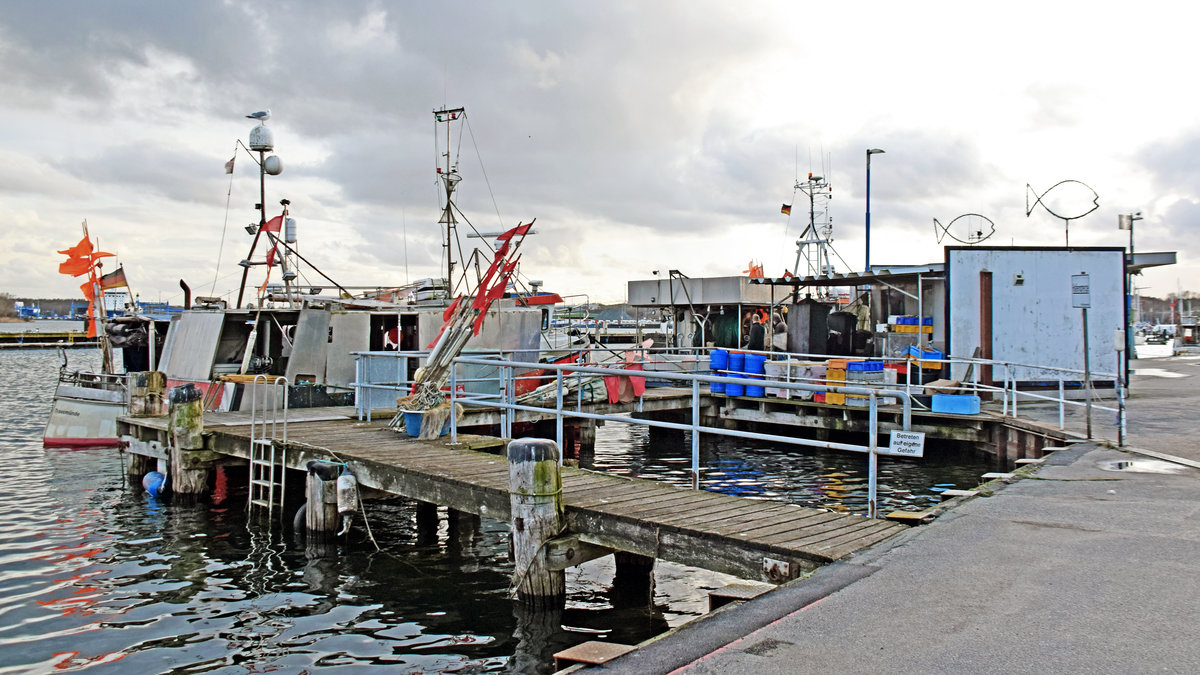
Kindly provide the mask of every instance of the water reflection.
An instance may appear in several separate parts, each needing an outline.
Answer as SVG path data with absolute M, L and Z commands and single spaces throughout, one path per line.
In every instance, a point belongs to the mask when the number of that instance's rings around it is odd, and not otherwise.
M 700 443 L 701 480 L 703 489 L 746 497 L 865 514 L 869 497 L 867 457 L 862 454 L 755 441 L 703 434 Z M 877 488 L 880 506 L 892 510 L 920 510 L 940 501 L 938 493 L 952 487 L 974 487 L 982 474 L 996 469 L 994 459 L 973 450 L 929 443 L 923 459 L 880 457 Z M 689 432 L 662 433 L 639 425 L 610 423 L 598 429 L 595 455 L 580 458 L 580 466 L 621 475 L 659 480 L 682 487 L 691 486 L 691 440 Z

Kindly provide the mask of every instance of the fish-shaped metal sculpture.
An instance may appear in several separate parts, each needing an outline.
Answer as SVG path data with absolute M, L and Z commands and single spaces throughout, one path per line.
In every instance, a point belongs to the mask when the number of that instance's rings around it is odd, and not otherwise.
M 935 228 L 935 235 L 939 244 L 947 236 L 961 243 L 972 245 L 977 244 L 989 238 L 995 231 L 995 224 L 988 217 L 975 213 L 966 213 L 955 218 L 943 226 L 935 217 L 933 221 Z M 961 228 L 966 230 L 965 239 L 954 234 L 950 229 L 961 219 L 967 219 Z M 983 224 L 986 223 L 986 232 Z
M 1067 221 L 1080 218 L 1089 214 L 1099 208 L 1099 196 L 1094 189 L 1078 180 L 1068 179 L 1059 182 L 1039 195 L 1031 186 L 1027 183 L 1026 200 L 1026 213 L 1027 217 L 1031 214 L 1035 207 L 1040 204 L 1047 212 L 1056 217 Z M 1056 211 L 1047 204 L 1045 199 L 1048 195 L 1064 186 L 1069 186 L 1060 191 L 1070 190 L 1069 184 L 1075 184 L 1081 186 L 1084 190 L 1074 189 L 1078 196 L 1072 194 L 1065 205 L 1055 204 L 1058 209 L 1071 208 L 1072 212 L 1079 210 L 1076 215 L 1067 215 Z M 1083 190 L 1091 195 L 1090 203 L 1084 203 L 1087 197 Z M 1028 202 L 1031 192 L 1035 197 L 1033 203 Z

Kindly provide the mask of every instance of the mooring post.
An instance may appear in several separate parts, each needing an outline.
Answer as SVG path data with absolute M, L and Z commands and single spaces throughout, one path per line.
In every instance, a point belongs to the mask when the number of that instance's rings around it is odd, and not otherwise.
M 306 542 L 310 546 L 318 545 L 329 540 L 339 528 L 336 482 L 342 465 L 313 460 L 307 463 L 305 524 Z
M 171 388 L 169 395 L 169 416 L 170 465 L 168 477 L 169 490 L 176 495 L 200 495 L 206 492 L 212 470 L 211 456 L 204 452 L 202 394 L 192 383 Z
M 130 374 L 130 415 L 137 417 L 156 417 L 165 414 L 164 408 L 165 396 L 165 375 L 159 371 L 144 371 Z
M 530 438 L 511 440 L 507 449 L 510 473 L 511 532 L 515 567 L 514 582 L 518 597 L 524 604 L 542 608 L 562 608 L 565 603 L 565 574 L 563 570 L 553 571 L 549 569 L 544 549 L 545 542 L 561 534 L 564 527 L 561 487 L 560 457 L 558 445 L 550 440 Z
M 429 545 L 437 542 L 439 523 L 437 505 L 430 502 L 416 501 L 416 515 L 417 545 Z
M 648 607 L 653 597 L 653 570 L 656 558 L 617 550 L 614 554 L 615 566 L 615 573 L 612 586 L 612 599 L 614 606 L 627 607 Z

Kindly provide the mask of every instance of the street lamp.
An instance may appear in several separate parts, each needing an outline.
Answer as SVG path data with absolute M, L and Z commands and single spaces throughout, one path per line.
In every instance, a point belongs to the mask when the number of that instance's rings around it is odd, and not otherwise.
M 1133 273 L 1129 272 L 1126 276 L 1126 297 L 1128 322 L 1126 328 L 1126 346 L 1129 351 L 1129 358 L 1133 358 L 1133 351 L 1136 343 L 1134 335 L 1133 322 L 1141 316 L 1135 317 L 1135 312 L 1131 311 L 1132 299 L 1134 295 Z M 1129 256 L 1127 267 L 1133 264 L 1134 250 L 1134 222 L 1143 219 L 1141 211 L 1130 214 L 1119 214 L 1118 219 L 1119 229 L 1129 229 Z M 1128 359 L 1126 365 L 1126 381 L 1128 384 Z
M 886 151 L 878 148 L 866 149 L 866 200 L 865 241 L 865 272 L 869 274 L 870 268 L 869 258 L 870 246 L 870 177 L 871 155 L 876 154 L 882 154 Z

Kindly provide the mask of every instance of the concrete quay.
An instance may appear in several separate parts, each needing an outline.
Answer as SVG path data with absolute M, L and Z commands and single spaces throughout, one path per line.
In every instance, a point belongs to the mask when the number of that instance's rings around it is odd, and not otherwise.
M 905 671 L 1017 673 L 1032 672 L 1200 672 L 1200 467 L 1200 445 L 1195 438 L 1200 409 L 1200 355 L 1135 360 L 1125 449 L 1085 442 L 1052 454 L 1029 477 L 1017 479 L 987 497 L 975 497 L 924 525 L 749 601 L 727 606 L 591 670 L 610 673 L 755 673 L 869 673 Z

